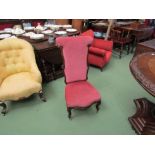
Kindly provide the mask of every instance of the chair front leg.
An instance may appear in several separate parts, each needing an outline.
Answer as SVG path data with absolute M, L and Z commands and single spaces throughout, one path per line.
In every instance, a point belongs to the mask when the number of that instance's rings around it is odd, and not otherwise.
M 100 67 L 101 73 L 103 70 L 103 66 L 101 69 Z
M 4 107 L 3 108 L 1 112 L 4 116 L 8 111 L 8 110 L 7 106 L 5 102 L 1 102 L 0 100 L 0 106 Z
M 101 103 L 101 100 L 96 103 L 96 107 L 97 113 L 99 111 L 99 107 Z
M 67 108 L 68 114 L 68 118 L 71 119 L 71 108 Z
M 130 51 L 131 43 L 130 43 L 126 46 L 128 47 L 127 51 L 127 55 L 128 55 Z
M 134 53 L 135 52 L 134 49 L 135 48 L 138 41 L 137 41 L 136 37 L 135 37 L 132 43 L 132 46 L 131 53 Z
M 123 50 L 123 43 L 121 46 L 119 58 L 121 59 L 122 54 Z
M 40 90 L 38 94 L 40 98 L 43 102 L 46 102 L 46 98 L 45 98 L 42 90 Z

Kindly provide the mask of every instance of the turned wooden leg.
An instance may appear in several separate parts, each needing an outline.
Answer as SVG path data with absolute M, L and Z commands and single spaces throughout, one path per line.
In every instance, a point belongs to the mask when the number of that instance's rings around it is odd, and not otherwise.
M 127 47 L 128 47 L 127 52 L 127 56 L 129 54 L 130 48 L 130 44 L 128 44 Z
M 68 118 L 71 119 L 71 108 L 67 108 L 68 114 Z
M 155 108 L 154 106 L 151 110 L 151 114 L 154 119 L 155 119 Z
M 121 45 L 121 48 L 119 57 L 121 60 L 121 56 L 123 51 L 123 45 Z
M 97 102 L 96 107 L 97 113 L 99 111 L 99 107 L 101 103 L 101 100 Z
M 134 53 L 134 49 L 137 43 L 137 39 L 135 38 L 132 44 L 131 54 L 132 53 Z
M 1 112 L 4 116 L 8 111 L 6 103 L 2 102 L 0 102 L 0 106 L 4 107 L 3 108 Z
M 40 90 L 38 94 L 40 98 L 43 102 L 46 102 L 46 98 L 45 98 L 42 90 Z

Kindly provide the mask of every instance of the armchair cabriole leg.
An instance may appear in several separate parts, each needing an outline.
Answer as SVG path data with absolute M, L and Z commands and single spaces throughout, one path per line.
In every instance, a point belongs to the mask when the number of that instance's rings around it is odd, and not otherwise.
M 40 98 L 43 102 L 46 102 L 46 98 L 45 98 L 42 90 L 40 90 L 38 94 Z
M 6 103 L 2 102 L 0 102 L 0 106 L 4 107 L 3 108 L 1 112 L 4 116 L 8 111 Z
M 71 119 L 71 108 L 67 108 L 68 114 L 68 118 Z
M 101 100 L 97 102 L 96 107 L 97 113 L 99 111 L 99 107 L 101 103 Z

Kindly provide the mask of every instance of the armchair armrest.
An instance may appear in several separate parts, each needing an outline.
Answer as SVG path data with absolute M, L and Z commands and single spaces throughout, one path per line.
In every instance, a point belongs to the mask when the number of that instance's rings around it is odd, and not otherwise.
M 92 47 L 89 47 L 89 53 L 99 56 L 105 57 L 103 56 L 105 56 L 106 50 L 102 49 L 101 49 L 94 47 L 90 46 Z
M 113 47 L 113 41 L 106 40 L 94 38 L 94 40 L 92 44 L 93 47 L 100 48 L 105 50 L 112 51 Z
M 42 77 L 40 72 L 36 64 L 32 64 L 34 65 L 31 65 L 31 74 L 34 80 L 40 83 L 42 83 Z

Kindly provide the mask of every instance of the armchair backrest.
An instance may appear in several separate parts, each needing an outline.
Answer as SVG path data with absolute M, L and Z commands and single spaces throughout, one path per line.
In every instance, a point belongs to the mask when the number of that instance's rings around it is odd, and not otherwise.
M 112 51 L 113 46 L 113 42 L 108 40 L 98 39 L 99 38 L 94 38 L 94 31 L 90 29 L 86 31 L 81 34 L 81 36 L 89 36 L 93 37 L 93 41 L 91 45 L 91 46 L 102 49 L 110 51 Z
M 30 72 L 32 73 L 32 77 L 35 77 L 35 73 L 38 74 L 36 80 L 38 80 L 38 82 L 41 82 L 41 75 L 40 75 L 36 64 L 35 57 L 34 53 L 33 48 L 27 41 L 21 39 L 13 38 L 10 38 L 0 41 L 0 84 L 4 79 L 13 74 L 19 73 L 22 72 Z
M 81 34 L 81 36 L 89 36 L 93 38 L 94 38 L 94 31 L 90 29 L 86 31 Z
M 113 45 L 113 41 L 109 40 L 105 40 L 96 38 L 94 38 L 94 40 L 92 44 L 92 46 L 97 48 L 104 49 L 104 50 L 111 51 L 112 53 Z
M 87 78 L 88 65 L 87 62 L 88 50 L 88 46 L 92 41 L 94 39 L 88 36 L 77 36 L 75 37 L 60 37 L 56 39 L 57 46 L 58 45 L 63 47 L 64 67 L 65 66 L 64 70 L 66 83 L 70 83 L 72 82 L 86 80 Z

